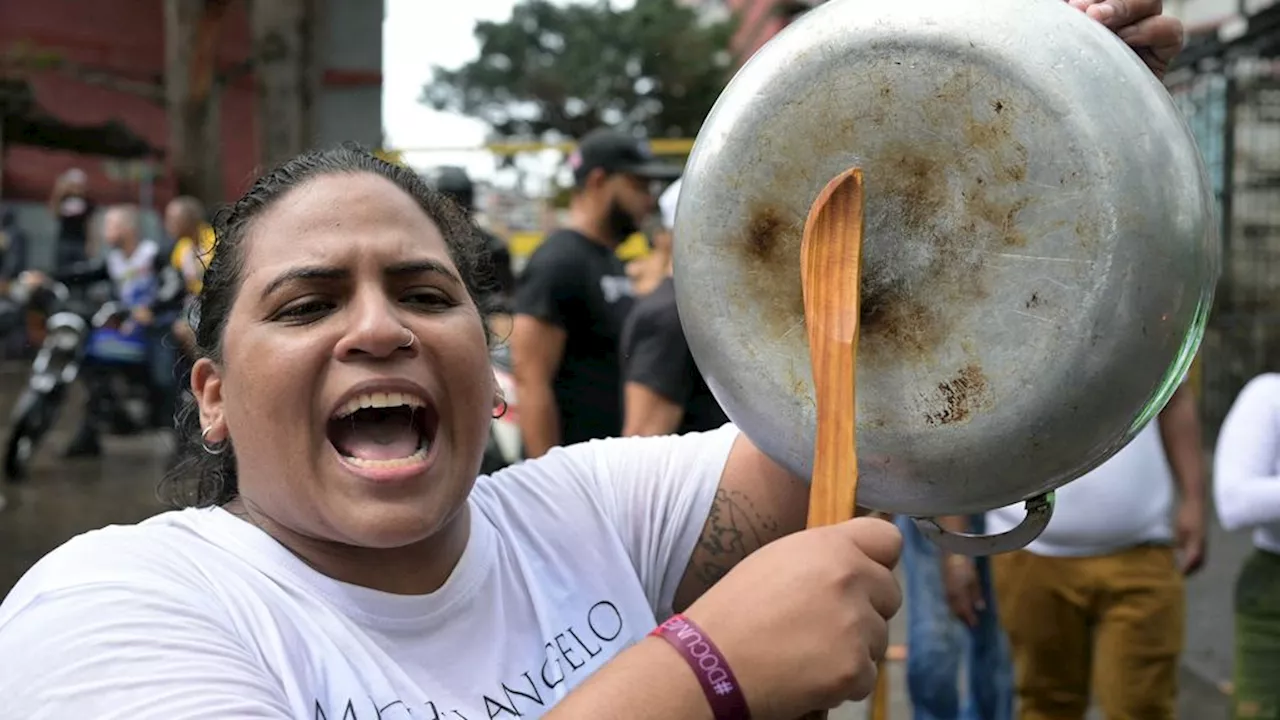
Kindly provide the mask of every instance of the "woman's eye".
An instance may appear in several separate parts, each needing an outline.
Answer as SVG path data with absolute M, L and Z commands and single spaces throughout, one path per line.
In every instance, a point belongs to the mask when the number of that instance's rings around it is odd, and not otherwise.
M 288 305 L 277 313 L 276 318 L 280 320 L 291 321 L 306 321 L 315 319 L 329 309 L 332 304 L 319 300 L 305 300 Z
M 422 291 L 420 292 L 413 292 L 406 295 L 404 300 L 407 304 L 428 309 L 444 309 L 452 307 L 457 304 L 452 297 L 439 291 Z

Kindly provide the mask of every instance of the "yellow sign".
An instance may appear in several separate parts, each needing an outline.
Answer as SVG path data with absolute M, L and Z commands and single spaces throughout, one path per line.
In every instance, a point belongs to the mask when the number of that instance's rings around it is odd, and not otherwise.
M 387 162 L 398 165 L 404 166 L 403 151 L 386 149 L 380 149 L 373 152 L 375 156 Z
M 575 142 L 551 143 L 532 141 L 510 141 L 490 143 L 482 146 L 459 146 L 415 147 L 379 150 L 374 153 L 381 157 L 384 153 L 401 156 L 405 153 L 460 152 L 475 152 L 486 151 L 497 155 L 508 156 L 524 153 L 539 152 L 547 150 L 557 150 L 566 154 L 571 153 L 576 146 Z M 694 143 L 694 139 L 674 138 L 660 138 L 647 141 L 651 152 L 658 156 L 684 156 L 690 153 Z
M 524 259 L 531 255 L 541 243 L 545 236 L 541 233 L 533 232 L 521 232 L 510 235 L 508 239 L 508 248 L 513 258 Z M 616 253 L 619 258 L 625 262 L 649 255 L 650 248 L 646 238 L 641 232 L 632 235 L 617 248 Z

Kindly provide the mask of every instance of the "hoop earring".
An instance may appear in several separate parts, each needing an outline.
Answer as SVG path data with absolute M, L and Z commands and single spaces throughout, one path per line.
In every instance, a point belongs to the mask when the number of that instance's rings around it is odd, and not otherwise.
M 201 446 L 204 451 L 211 455 L 219 455 L 226 451 L 226 441 L 211 447 L 207 440 L 207 436 L 214 428 L 208 427 L 201 432 Z
M 413 331 L 407 328 L 403 328 L 408 335 L 408 340 L 397 347 L 404 348 L 408 348 L 412 347 L 416 340 L 416 334 L 413 333 Z
M 495 419 L 499 419 L 506 415 L 508 409 L 508 405 L 505 398 L 499 397 L 500 408 L 494 410 L 492 417 Z

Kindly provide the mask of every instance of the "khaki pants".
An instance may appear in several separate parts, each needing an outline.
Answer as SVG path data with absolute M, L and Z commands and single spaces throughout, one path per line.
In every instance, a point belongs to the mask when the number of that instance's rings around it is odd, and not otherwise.
M 1093 691 L 1107 720 L 1174 720 L 1177 670 L 1184 634 L 1184 582 L 1170 547 L 1142 546 L 1106 556 L 1077 558 L 1044 557 L 1021 551 L 993 557 L 994 584 L 999 615 L 1009 636 L 1021 720 L 1083 720 Z

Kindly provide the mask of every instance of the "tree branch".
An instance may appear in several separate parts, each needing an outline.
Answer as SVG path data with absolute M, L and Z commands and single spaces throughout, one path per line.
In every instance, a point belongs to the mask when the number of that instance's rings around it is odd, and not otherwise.
M 15 71 L 52 71 L 87 84 L 142 97 L 156 104 L 165 104 L 164 86 L 162 80 L 151 81 L 125 77 L 108 70 L 68 60 L 55 53 L 32 53 L 10 54 L 0 60 L 0 72 L 9 73 Z

